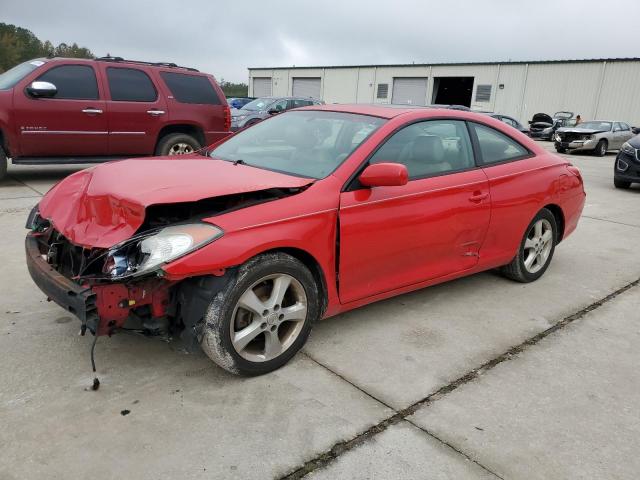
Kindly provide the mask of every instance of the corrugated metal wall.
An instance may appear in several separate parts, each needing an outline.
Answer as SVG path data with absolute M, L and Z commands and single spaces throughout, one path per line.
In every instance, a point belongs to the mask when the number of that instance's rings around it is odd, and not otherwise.
M 401 77 L 427 77 L 426 104 L 432 103 L 434 78 L 455 76 L 474 77 L 472 108 L 480 110 L 489 110 L 513 116 L 525 124 L 537 112 L 553 113 L 562 110 L 568 110 L 581 115 L 583 119 L 600 119 L 621 120 L 640 127 L 640 61 L 635 60 L 496 64 L 478 65 L 428 65 L 263 69 L 250 69 L 250 96 L 253 77 L 273 77 L 272 95 L 292 95 L 292 77 L 320 77 L 322 81 L 322 99 L 327 103 L 391 103 L 393 79 Z M 476 85 L 492 85 L 490 101 L 478 102 L 476 98 Z M 376 98 L 377 84 L 388 84 L 388 98 Z

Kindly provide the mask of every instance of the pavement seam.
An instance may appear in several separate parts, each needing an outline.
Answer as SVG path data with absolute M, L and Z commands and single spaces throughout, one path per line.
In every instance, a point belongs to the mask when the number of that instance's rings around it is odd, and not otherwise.
M 456 447 L 452 444 L 440 438 L 433 433 L 413 422 L 410 419 L 406 418 L 403 420 L 410 424 L 428 436 L 431 437 L 440 443 L 441 443 L 462 456 L 467 460 L 477 465 L 484 470 L 493 476 L 501 480 L 505 480 L 504 478 L 481 463 L 463 451 Z
M 11 179 L 16 181 L 33 191 L 38 194 L 38 196 L 42 197 L 44 194 L 36 189 L 32 187 L 23 181 L 18 178 L 16 178 L 12 176 L 10 176 Z
M 587 218 L 605 222 L 612 223 L 635 228 L 640 228 L 640 226 L 617 221 L 603 218 L 595 217 L 584 215 L 582 215 L 583 218 Z
M 284 475 L 279 480 L 297 480 L 316 470 L 324 468 L 340 456 L 381 433 L 389 427 L 407 419 L 422 407 L 436 401 L 455 390 L 459 387 L 476 379 L 479 375 L 491 370 L 498 365 L 513 358 L 550 335 L 581 319 L 591 312 L 597 309 L 633 287 L 640 285 L 640 277 L 576 312 L 567 316 L 547 329 L 531 337 L 456 379 L 420 400 L 401 410 L 397 410 L 390 407 L 396 413 L 355 436 L 349 440 L 337 442 L 331 448 Z M 309 358 L 319 365 L 364 393 L 369 397 L 388 407 L 388 405 L 308 355 L 303 353 Z M 439 440 L 467 458 L 472 459 L 468 455 L 446 442 Z M 472 460 L 486 470 L 491 472 L 480 463 Z M 431 434 L 433 438 L 438 438 Z

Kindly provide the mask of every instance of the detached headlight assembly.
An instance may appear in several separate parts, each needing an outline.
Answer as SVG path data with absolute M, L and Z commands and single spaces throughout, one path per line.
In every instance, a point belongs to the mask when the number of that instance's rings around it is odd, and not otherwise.
M 162 265 L 175 260 L 223 236 L 223 231 L 218 227 L 203 223 L 197 224 L 188 224 L 166 227 L 152 233 L 135 237 L 111 248 L 108 253 L 103 268 L 103 273 L 114 279 L 142 275 L 154 271 Z

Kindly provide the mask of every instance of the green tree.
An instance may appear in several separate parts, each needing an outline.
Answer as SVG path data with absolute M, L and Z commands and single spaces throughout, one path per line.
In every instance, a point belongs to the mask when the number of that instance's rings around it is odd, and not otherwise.
M 84 47 L 79 47 L 76 42 L 70 45 L 62 43 L 56 47 L 48 40 L 43 42 L 39 39 L 29 30 L 13 25 L 0 22 L 0 72 L 4 71 L 24 61 L 35 58 L 54 55 L 77 58 L 95 58 L 90 50 Z
M 223 79 L 220 80 L 220 85 L 226 97 L 244 97 L 248 96 L 248 85 L 244 83 L 236 83 L 228 82 Z

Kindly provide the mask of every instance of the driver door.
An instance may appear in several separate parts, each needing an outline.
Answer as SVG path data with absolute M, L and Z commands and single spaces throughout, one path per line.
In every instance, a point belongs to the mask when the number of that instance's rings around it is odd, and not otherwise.
M 489 224 L 490 204 L 488 181 L 483 171 L 475 167 L 471 144 L 465 122 L 456 120 L 431 120 L 406 126 L 397 132 L 370 158 L 369 163 L 393 162 L 406 164 L 409 174 L 409 182 L 403 186 L 365 188 L 357 183 L 341 194 L 339 220 L 340 235 L 339 270 L 339 295 L 342 303 L 347 303 L 416 283 L 470 269 L 477 264 L 479 251 Z

